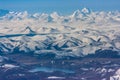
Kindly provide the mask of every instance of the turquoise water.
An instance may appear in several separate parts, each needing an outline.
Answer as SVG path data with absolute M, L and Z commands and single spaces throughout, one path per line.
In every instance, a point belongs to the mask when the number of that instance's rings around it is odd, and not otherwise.
M 43 67 L 37 67 L 28 71 L 31 72 L 38 72 L 42 71 L 43 72 L 50 72 L 51 73 L 55 71 L 58 71 L 66 73 L 76 73 L 72 70 L 64 69 L 59 68 L 55 68 Z

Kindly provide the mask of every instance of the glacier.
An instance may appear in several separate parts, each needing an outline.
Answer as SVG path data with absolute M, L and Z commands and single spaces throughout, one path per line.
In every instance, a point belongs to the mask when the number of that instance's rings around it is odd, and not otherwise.
M 111 11 L 107 12 L 103 11 L 93 11 L 90 9 L 84 8 L 81 10 L 76 10 L 73 14 L 67 15 L 60 15 L 56 12 L 54 12 L 50 14 L 42 13 L 38 13 L 30 14 L 26 11 L 22 12 L 17 12 L 4 10 L 0 10 L 0 52 L 1 54 L 18 53 L 31 53 L 38 54 L 38 55 L 46 53 L 47 54 L 55 54 L 56 57 L 70 56 L 77 57 L 81 57 L 85 56 L 89 54 L 94 54 L 99 50 L 108 50 L 120 52 L 120 12 L 118 11 Z

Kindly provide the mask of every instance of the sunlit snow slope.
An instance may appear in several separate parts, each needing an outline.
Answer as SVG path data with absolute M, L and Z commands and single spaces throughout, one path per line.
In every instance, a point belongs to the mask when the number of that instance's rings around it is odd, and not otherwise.
M 55 54 L 58 56 L 82 56 L 95 53 L 98 50 L 109 50 L 116 51 L 120 52 L 120 12 L 118 11 L 112 12 L 103 12 L 105 11 L 97 12 L 93 12 L 92 10 L 85 8 L 81 9 L 83 10 L 79 10 L 75 11 L 72 15 L 61 16 L 56 12 L 51 13 L 53 14 L 49 14 L 41 13 L 43 14 L 36 13 L 32 15 L 33 14 L 28 14 L 27 11 L 23 12 L 10 12 L 6 10 L 0 10 L 0 52 L 3 53 L 21 53 L 19 52 L 26 53 L 35 53 L 33 54 L 51 53 Z

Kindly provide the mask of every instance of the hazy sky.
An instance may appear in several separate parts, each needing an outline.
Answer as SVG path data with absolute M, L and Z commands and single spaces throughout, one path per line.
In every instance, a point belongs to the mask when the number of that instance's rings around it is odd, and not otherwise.
M 76 10 L 79 9 L 81 9 L 85 7 L 88 8 L 92 9 L 94 11 L 102 11 L 100 10 L 108 11 L 112 11 L 119 10 L 120 12 L 120 0 L 0 0 L 0 8 L 3 9 L 7 9 L 13 11 L 24 11 L 26 10 L 31 13 L 38 12 L 42 13 L 43 12 L 50 13 L 54 11 L 56 11 L 60 13 L 65 14 L 71 13 Z

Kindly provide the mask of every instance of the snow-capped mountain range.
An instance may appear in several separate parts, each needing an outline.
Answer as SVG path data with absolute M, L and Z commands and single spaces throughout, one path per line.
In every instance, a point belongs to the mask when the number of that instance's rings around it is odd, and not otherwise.
M 74 14 L 64 16 L 60 15 L 56 12 L 54 12 L 50 14 L 41 13 L 29 14 L 27 11 L 23 12 L 13 12 L 5 10 L 0 10 L 0 52 L 3 53 L 15 53 L 22 52 L 29 53 L 31 52 L 36 54 L 49 53 L 53 53 L 57 55 L 58 56 L 82 56 L 95 53 L 98 50 L 111 50 L 120 52 L 120 12 L 118 11 L 114 11 L 107 12 L 103 11 L 99 12 L 93 12 L 92 10 L 85 8 L 81 9 L 83 10 L 78 10 L 73 13 Z

